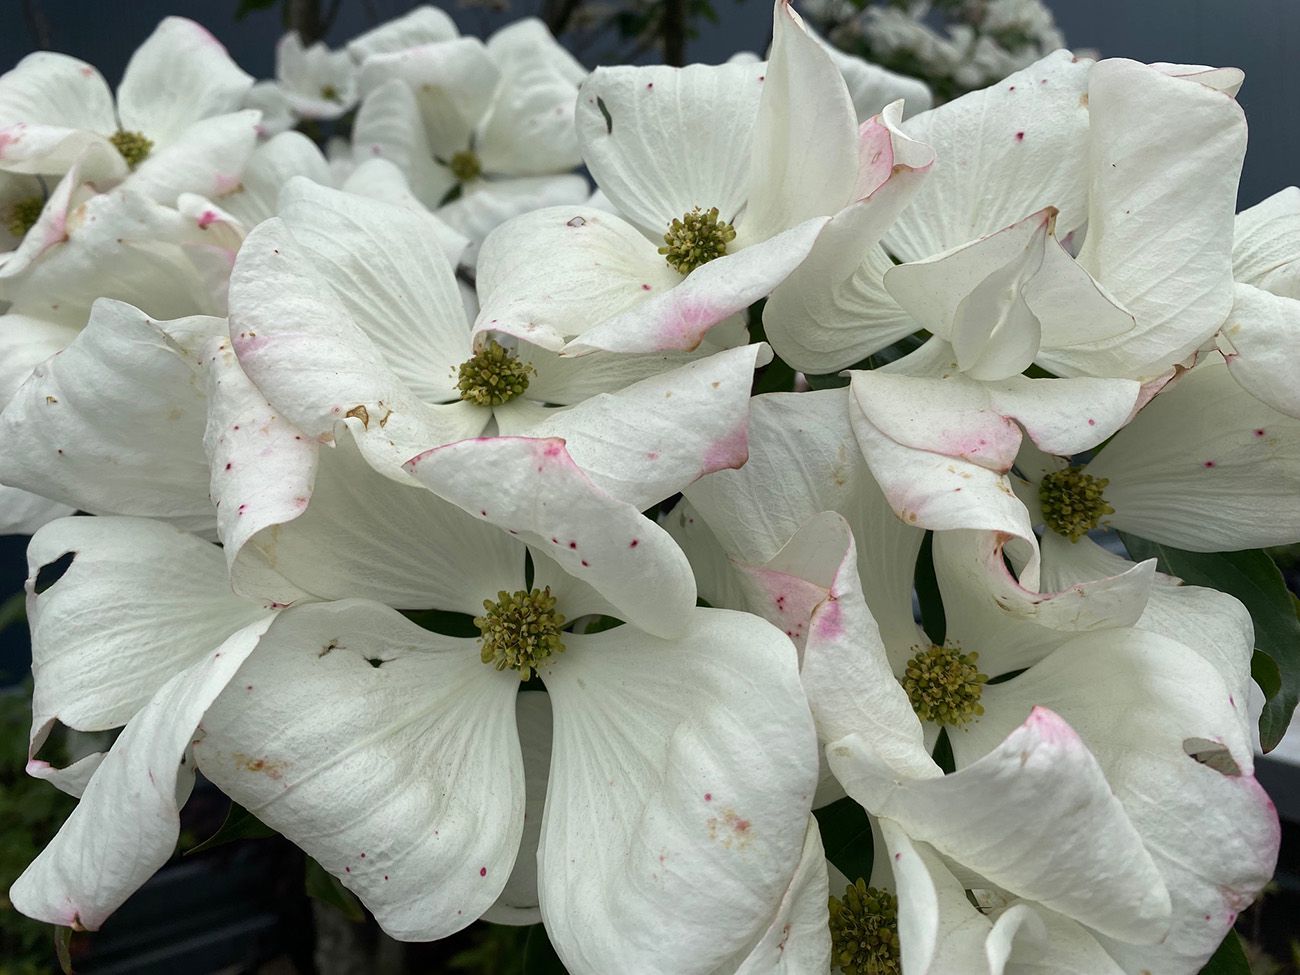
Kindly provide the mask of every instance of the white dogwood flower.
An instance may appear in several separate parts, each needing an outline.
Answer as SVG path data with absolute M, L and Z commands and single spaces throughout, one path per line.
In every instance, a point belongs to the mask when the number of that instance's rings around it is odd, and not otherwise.
M 201 26 L 184 18 L 168 17 L 131 57 L 115 100 L 97 69 L 70 56 L 45 52 L 33 53 L 0 79 L 0 168 L 13 172 L 60 176 L 81 160 L 83 177 L 105 188 L 117 183 L 169 205 L 184 191 L 216 195 L 235 186 L 256 141 L 257 112 L 238 110 L 254 80 L 235 65 L 221 44 Z

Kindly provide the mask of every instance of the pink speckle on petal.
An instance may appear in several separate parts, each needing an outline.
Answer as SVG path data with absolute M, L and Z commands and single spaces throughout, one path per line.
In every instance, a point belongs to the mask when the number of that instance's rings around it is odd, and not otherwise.
M 1264 437 L 1266 432 L 1263 428 L 1259 428 L 1254 430 L 1254 436 L 1258 438 Z
M 582 561 L 581 559 L 581 566 L 585 568 L 589 566 L 589 562 L 587 560 L 583 559 Z
M 704 800 L 707 802 L 711 802 L 713 797 L 711 792 L 706 792 L 704 795 Z
M 486 866 L 481 867 L 479 873 L 480 877 L 486 877 L 487 873 Z
M 1089 426 L 1095 426 L 1096 422 L 1094 418 L 1088 418 L 1087 422 Z
M 651 285 L 647 283 L 643 283 L 641 286 L 642 290 L 647 291 L 652 290 Z
M 209 209 L 204 211 L 198 219 L 198 225 L 200 229 L 205 229 L 218 219 L 215 211 Z
M 1023 142 L 1025 135 L 1024 131 L 1020 131 L 1015 134 L 1015 140 L 1018 142 Z
M 629 548 L 636 548 L 639 544 L 639 540 L 634 538 L 629 542 Z
M 826 640 L 838 638 L 843 634 L 842 614 L 837 600 L 829 597 L 815 616 L 816 624 L 815 628 L 818 638 Z
M 1208 469 L 1217 467 L 1215 460 L 1208 460 L 1203 463 L 1203 467 Z
M 576 550 L 578 546 L 577 545 L 576 541 L 570 541 L 568 544 L 568 548 L 571 550 Z
M 744 465 L 748 458 L 747 424 L 742 424 L 730 433 L 711 444 L 706 451 L 701 473 L 706 474 L 721 470 L 738 468 Z

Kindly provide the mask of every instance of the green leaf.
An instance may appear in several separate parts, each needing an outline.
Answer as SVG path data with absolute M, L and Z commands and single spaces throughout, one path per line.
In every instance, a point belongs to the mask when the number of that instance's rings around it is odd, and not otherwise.
M 73 932 L 71 927 L 54 927 L 54 947 L 59 966 L 64 975 L 73 975 L 71 951 L 71 943 Z
M 569 975 L 550 942 L 543 925 L 538 924 L 530 927 L 525 947 L 522 971 L 522 975 Z
M 1267 654 L 1259 650 L 1255 650 L 1252 655 L 1251 664 L 1251 676 L 1260 687 L 1264 694 L 1266 700 L 1270 700 L 1278 694 L 1281 688 L 1281 675 L 1276 662 Z
M 1201 975 L 1252 975 L 1249 963 L 1239 937 L 1235 931 L 1230 930 L 1220 946 L 1201 971 Z
M 1258 550 L 1223 553 L 1201 553 L 1187 552 L 1132 536 L 1121 534 L 1131 556 L 1138 561 L 1156 557 L 1161 571 L 1177 576 L 1189 584 L 1214 588 L 1235 596 L 1247 607 L 1254 624 L 1256 649 L 1269 657 L 1277 672 L 1276 691 L 1266 703 L 1259 722 L 1262 749 L 1267 752 L 1277 745 L 1287 728 L 1300 696 L 1300 620 L 1297 616 L 1297 600 L 1287 589 L 1281 574 L 1267 553 Z M 1268 681 L 1272 672 L 1252 661 L 1252 676 L 1258 670 Z
M 306 892 L 309 896 L 337 909 L 350 921 L 361 924 L 365 919 L 365 912 L 356 896 L 346 889 L 339 880 L 329 873 L 313 859 L 306 858 L 305 881 Z
M 870 882 L 874 856 L 874 839 L 866 811 L 853 798 L 845 797 L 813 811 L 820 831 L 826 858 L 852 881 L 861 878 Z
M 189 856 L 233 841 L 245 839 L 265 838 L 277 835 L 276 831 L 267 826 L 242 807 L 232 802 L 226 817 L 220 828 L 213 835 L 186 851 L 184 855 Z

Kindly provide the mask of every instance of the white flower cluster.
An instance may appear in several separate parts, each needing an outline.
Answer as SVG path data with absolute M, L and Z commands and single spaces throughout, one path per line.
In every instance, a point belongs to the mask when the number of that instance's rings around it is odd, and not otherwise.
M 1008 74 L 1025 67 L 1065 43 L 1050 11 L 1040 0 L 907 0 L 902 3 L 863 3 L 856 0 L 822 0 L 812 6 L 815 18 L 833 32 L 836 41 L 850 47 L 865 47 L 875 57 L 958 94 L 991 84 Z
M 13 249 L 0 262 L 0 472 L 6 528 L 31 532 L 28 597 L 35 675 L 30 771 L 82 799 L 66 825 L 10 890 L 14 907 L 44 921 L 93 931 L 171 856 L 196 770 L 340 879 L 396 939 L 438 940 L 479 919 L 544 926 L 571 973 L 1195 974 L 1273 873 L 1277 816 L 1252 774 L 1252 618 L 1238 599 L 1116 555 L 1088 533 L 1113 527 L 1138 551 L 1233 552 L 1300 540 L 1300 190 L 1233 214 L 1246 137 L 1237 70 L 1051 55 L 985 89 L 905 120 L 881 73 L 838 64 L 780 0 L 769 59 L 716 66 L 580 68 L 534 20 L 478 42 L 428 7 L 354 40 L 342 54 L 282 41 L 278 83 L 259 87 L 193 22 L 168 18 L 134 56 L 115 99 L 93 66 L 36 53 L 0 79 L 0 203 Z M 326 120 L 356 108 L 350 146 L 331 153 L 243 105 L 283 103 L 295 119 Z M 122 731 L 108 751 L 57 769 L 38 755 L 55 727 Z M 822 844 L 846 808 L 861 828 Z M 883 95 L 861 122 L 864 77 Z

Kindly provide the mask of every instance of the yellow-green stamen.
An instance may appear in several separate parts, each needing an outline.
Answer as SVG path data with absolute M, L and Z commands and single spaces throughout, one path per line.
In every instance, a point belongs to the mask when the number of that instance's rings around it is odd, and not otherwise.
M 922 720 L 950 726 L 960 726 L 985 712 L 980 700 L 983 686 L 988 680 L 987 675 L 980 673 L 976 665 L 978 653 L 962 653 L 956 647 L 932 645 L 907 661 L 902 684 L 916 713 Z
M 484 600 L 485 615 L 473 619 L 481 634 L 481 660 L 501 671 L 510 668 L 519 671 L 521 680 L 528 680 L 536 667 L 552 655 L 563 652 L 565 648 L 561 638 L 561 629 L 565 621 L 564 616 L 555 612 L 556 601 L 548 587 L 543 590 L 517 591 L 511 594 L 501 590 L 496 601 Z
M 719 209 L 715 207 L 705 212 L 696 207 L 681 218 L 673 220 L 664 237 L 664 246 L 658 248 L 658 253 L 665 256 L 668 265 L 684 275 L 709 262 L 727 254 L 727 246 L 736 236 L 735 230 L 726 222 L 719 220 Z
M 472 150 L 463 150 L 455 153 L 451 156 L 448 166 L 452 173 L 459 182 L 464 183 L 477 178 L 481 173 L 482 169 L 480 160 Z
M 336 87 L 331 84 L 325 84 L 320 89 L 320 97 L 325 100 L 329 101 L 338 102 L 342 100 Z
M 1077 465 L 1047 474 L 1039 485 L 1039 498 L 1046 526 L 1051 530 L 1076 542 L 1099 524 L 1103 516 L 1113 513 L 1115 509 L 1105 502 L 1103 493 L 1109 482 L 1107 478 L 1097 478 L 1085 473 Z
M 519 359 L 514 352 L 505 348 L 494 340 L 488 340 L 484 346 L 459 367 L 458 386 L 462 399 L 482 406 L 496 406 L 507 402 L 524 393 L 529 384 L 529 375 L 535 371 L 532 365 Z
M 832 945 L 832 963 L 843 975 L 899 975 L 901 967 L 897 917 L 898 902 L 894 893 L 868 885 L 860 878 L 847 887 L 842 898 L 830 897 L 829 904 Z
M 149 139 L 139 132 L 119 130 L 108 138 L 127 163 L 129 168 L 133 170 L 148 157 L 154 145 L 153 141 Z
M 44 206 L 45 200 L 40 196 L 33 196 L 18 200 L 12 206 L 9 212 L 6 226 L 9 232 L 13 237 L 21 239 L 35 224 L 39 218 Z

